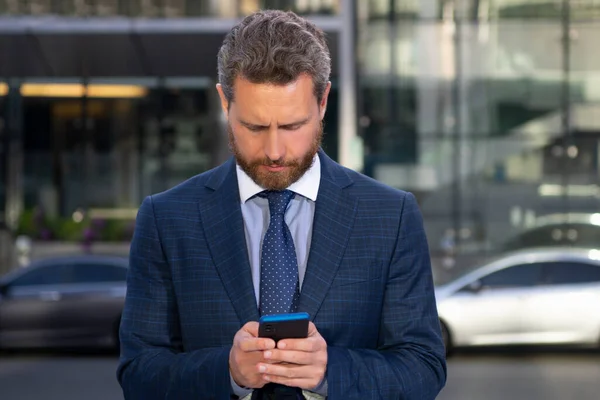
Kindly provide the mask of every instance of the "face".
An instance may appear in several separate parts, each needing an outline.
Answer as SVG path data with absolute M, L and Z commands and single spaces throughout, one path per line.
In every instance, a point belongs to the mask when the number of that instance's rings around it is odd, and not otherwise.
M 255 84 L 238 77 L 234 85 L 235 99 L 230 104 L 224 96 L 221 86 L 217 84 L 217 89 L 221 98 L 222 107 L 227 119 L 230 146 L 238 164 L 258 185 L 267 190 L 283 190 L 302 177 L 312 164 L 313 159 L 320 146 L 323 134 L 322 121 L 325 113 L 330 86 L 329 84 L 320 103 L 314 96 L 312 78 L 302 75 L 294 82 L 287 85 Z

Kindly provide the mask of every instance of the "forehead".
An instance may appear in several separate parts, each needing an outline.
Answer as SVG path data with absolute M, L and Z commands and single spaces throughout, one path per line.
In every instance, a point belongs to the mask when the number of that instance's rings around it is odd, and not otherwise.
M 254 83 L 240 77 L 236 78 L 234 85 L 234 103 L 240 108 L 277 108 L 275 109 L 290 107 L 308 107 L 317 103 L 313 88 L 314 88 L 312 78 L 307 75 L 301 75 L 298 79 L 290 83 L 282 85 L 267 83 Z

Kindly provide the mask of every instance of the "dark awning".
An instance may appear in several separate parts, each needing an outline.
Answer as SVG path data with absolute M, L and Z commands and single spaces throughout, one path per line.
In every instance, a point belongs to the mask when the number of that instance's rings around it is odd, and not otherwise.
M 30 18 L 16 19 L 0 18 L 0 79 L 6 77 L 77 77 L 81 76 L 98 77 L 181 76 L 216 76 L 216 60 L 218 50 L 226 33 L 236 21 L 203 19 L 133 21 L 125 19 L 104 20 L 100 19 L 81 20 L 77 19 L 34 19 Z M 332 75 L 337 75 L 338 31 L 337 18 L 331 17 L 316 21 L 327 32 L 332 56 Z

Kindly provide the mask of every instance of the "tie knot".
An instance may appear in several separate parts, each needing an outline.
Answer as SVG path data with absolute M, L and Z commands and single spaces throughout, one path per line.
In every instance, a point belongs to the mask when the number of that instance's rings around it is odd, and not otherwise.
M 277 215 L 281 215 L 285 214 L 286 209 L 289 203 L 294 196 L 294 192 L 287 190 L 281 191 L 266 191 L 261 194 L 268 199 L 270 212 L 271 216 Z

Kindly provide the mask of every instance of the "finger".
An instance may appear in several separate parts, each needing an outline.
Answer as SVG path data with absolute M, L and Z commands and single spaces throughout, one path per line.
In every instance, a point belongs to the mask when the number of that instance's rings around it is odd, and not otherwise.
M 287 363 L 303 365 L 307 365 L 312 363 L 314 359 L 314 353 L 302 351 L 290 350 L 282 350 L 274 349 L 265 351 L 263 356 L 266 361 L 273 363 Z
M 277 383 L 292 387 L 297 387 L 310 390 L 318 386 L 322 380 L 325 372 L 324 369 L 315 368 L 315 366 L 303 366 L 283 365 L 269 365 L 263 374 L 264 381 Z
M 256 337 L 258 337 L 259 325 L 259 323 L 255 321 L 251 321 L 247 323 L 242 327 L 242 331 L 248 332 L 251 336 Z
M 277 364 L 268 364 L 260 363 L 258 366 L 257 371 L 264 376 L 285 378 L 288 379 L 313 379 L 316 375 L 316 369 L 314 365 Z
M 280 340 L 277 344 L 277 348 L 283 350 L 291 350 L 309 352 L 315 352 L 321 349 L 326 346 L 324 340 L 319 336 L 314 336 L 303 339 L 290 339 Z
M 315 324 L 311 321 L 309 321 L 308 335 L 306 336 L 311 337 L 316 335 L 320 335 L 317 329 Z
M 270 350 L 275 348 L 275 343 L 272 339 L 266 338 L 257 338 L 249 336 L 242 339 L 239 344 L 239 348 L 243 351 L 246 352 L 261 351 Z

